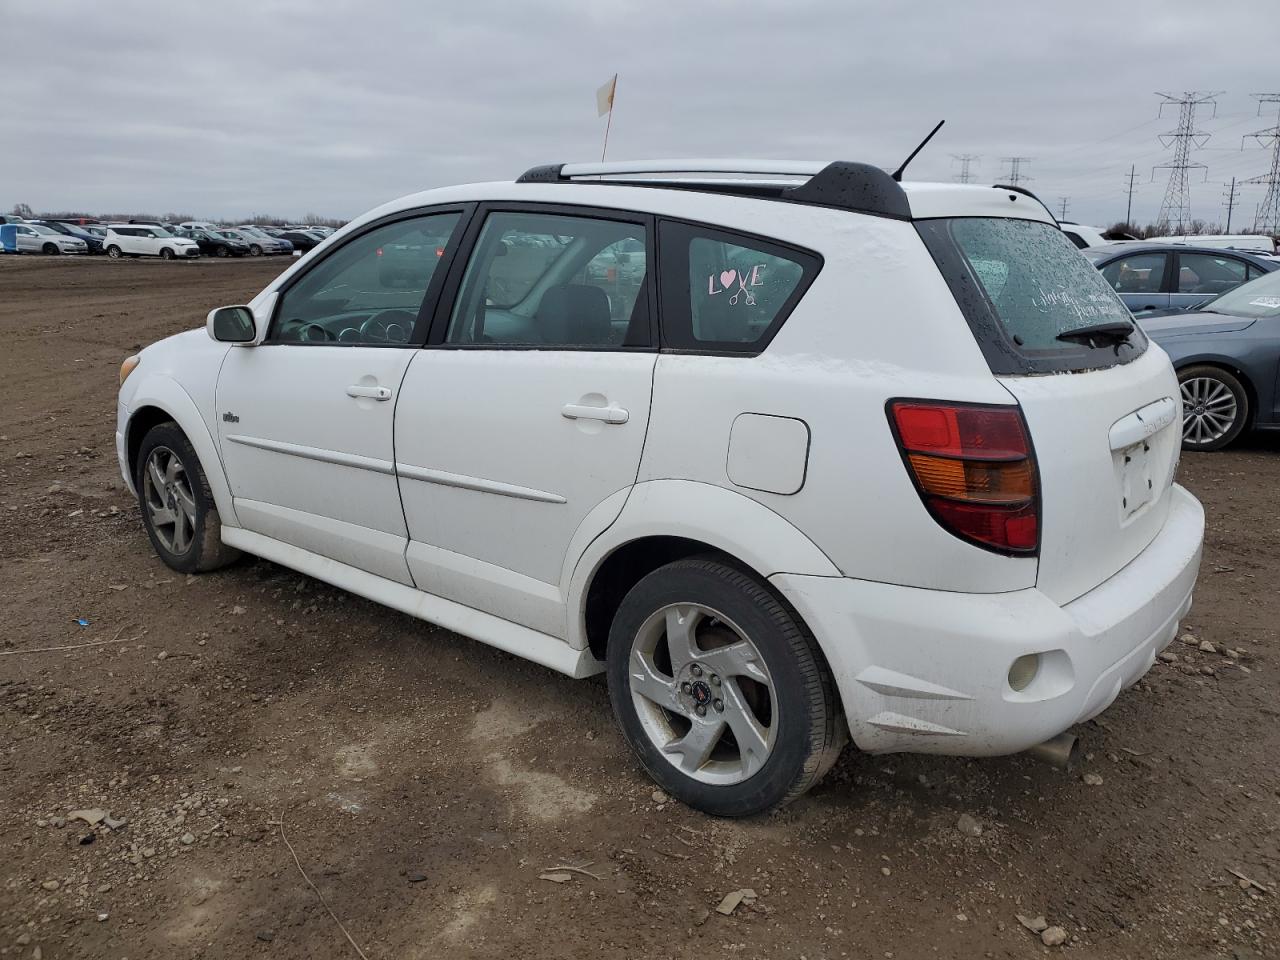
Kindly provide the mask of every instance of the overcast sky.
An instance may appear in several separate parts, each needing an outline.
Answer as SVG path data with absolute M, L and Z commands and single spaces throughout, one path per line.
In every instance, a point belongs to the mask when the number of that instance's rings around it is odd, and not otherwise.
M 616 71 L 620 76 L 609 150 L 610 159 L 681 156 L 853 159 L 894 167 L 939 118 L 948 124 L 910 169 L 907 179 L 951 179 L 959 170 L 952 154 L 978 154 L 973 173 L 984 183 L 1002 180 L 1004 156 L 1029 156 L 1030 187 L 1057 210 L 1060 196 L 1070 196 L 1068 218 L 1101 224 L 1124 218 L 1124 177 L 1136 163 L 1135 221 L 1155 218 L 1168 178 L 1158 134 L 1176 126 L 1177 108 L 1158 118 L 1155 91 L 1220 90 L 1216 120 L 1205 107 L 1198 125 L 1214 136 L 1194 158 L 1209 165 L 1209 183 L 1192 173 L 1192 216 L 1221 219 L 1224 182 L 1266 172 L 1268 153 L 1241 135 L 1277 124 L 1275 105 L 1261 118 L 1251 92 L 1280 92 L 1280 4 L 1160 0 L 1084 3 L 785 0 L 768 3 L 641 0 L 544 0 L 540 2 L 397 0 L 216 0 L 209 2 L 0 0 L 0 209 L 24 201 L 38 210 L 183 212 L 213 218 L 262 213 L 350 217 L 395 196 L 453 182 L 513 178 L 534 163 L 599 158 L 605 120 L 596 118 L 595 89 Z M 1249 222 L 1263 187 L 1240 192 Z

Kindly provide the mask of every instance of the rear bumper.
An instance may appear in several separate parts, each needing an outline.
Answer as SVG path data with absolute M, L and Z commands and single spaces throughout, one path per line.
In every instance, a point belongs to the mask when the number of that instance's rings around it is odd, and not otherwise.
M 1146 550 L 1108 580 L 1062 607 L 1034 588 L 1002 594 L 954 593 L 848 579 L 779 574 L 769 578 L 803 617 L 824 650 L 838 686 L 854 742 L 866 752 L 914 752 L 978 756 L 1019 752 L 1101 712 L 1126 688 L 1146 673 L 1189 609 L 1200 562 L 1205 517 L 1198 501 L 1182 487 L 1174 486 L 1167 523 Z M 1041 655 L 1034 679 L 1020 692 L 1009 687 L 1008 672 L 1015 659 L 1028 654 Z

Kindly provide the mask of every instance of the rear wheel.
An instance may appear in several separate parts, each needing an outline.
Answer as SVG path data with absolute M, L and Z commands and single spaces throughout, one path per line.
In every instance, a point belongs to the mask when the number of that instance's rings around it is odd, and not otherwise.
M 223 544 L 220 537 L 221 525 L 217 509 L 204 472 L 190 441 L 174 422 L 166 422 L 153 427 L 143 439 L 135 466 L 135 479 L 145 528 L 156 552 L 167 565 L 180 572 L 191 573 L 214 570 L 235 560 L 240 552 Z
M 610 697 L 619 726 L 648 773 L 664 790 L 691 806 L 717 816 L 750 816 L 788 802 L 812 787 L 833 763 L 843 745 L 836 697 L 830 673 L 816 643 L 791 612 L 756 578 L 716 559 L 705 557 L 675 561 L 644 577 L 623 599 L 611 628 L 607 658 Z
M 262 255 L 262 250 L 261 246 L 255 244 L 250 246 L 250 250 L 249 251 L 251 256 L 256 257 Z
M 1198 365 L 1183 369 L 1178 373 L 1183 410 L 1183 449 L 1198 451 L 1213 451 L 1225 447 L 1238 437 L 1248 423 L 1249 411 L 1248 395 L 1239 379 L 1222 368 L 1205 365 Z

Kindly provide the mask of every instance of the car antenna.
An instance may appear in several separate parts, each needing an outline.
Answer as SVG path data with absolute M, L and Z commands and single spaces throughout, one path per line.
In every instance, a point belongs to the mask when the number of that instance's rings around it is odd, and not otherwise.
M 936 134 L 944 124 L 946 120 L 941 120 L 931 131 L 892 174 L 892 179 L 896 182 L 900 182 L 905 169 L 916 156 L 930 141 Z

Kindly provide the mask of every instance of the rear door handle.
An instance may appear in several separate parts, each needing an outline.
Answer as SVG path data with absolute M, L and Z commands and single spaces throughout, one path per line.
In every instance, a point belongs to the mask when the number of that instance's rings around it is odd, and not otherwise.
M 392 390 L 384 386 L 357 385 L 348 386 L 346 390 L 347 395 L 354 398 L 370 398 L 379 401 L 386 401 L 392 398 Z
M 615 406 L 600 407 L 573 403 L 563 406 L 561 412 L 563 417 L 573 420 L 584 419 L 598 420 L 610 424 L 625 424 L 629 419 L 629 414 L 626 409 Z

